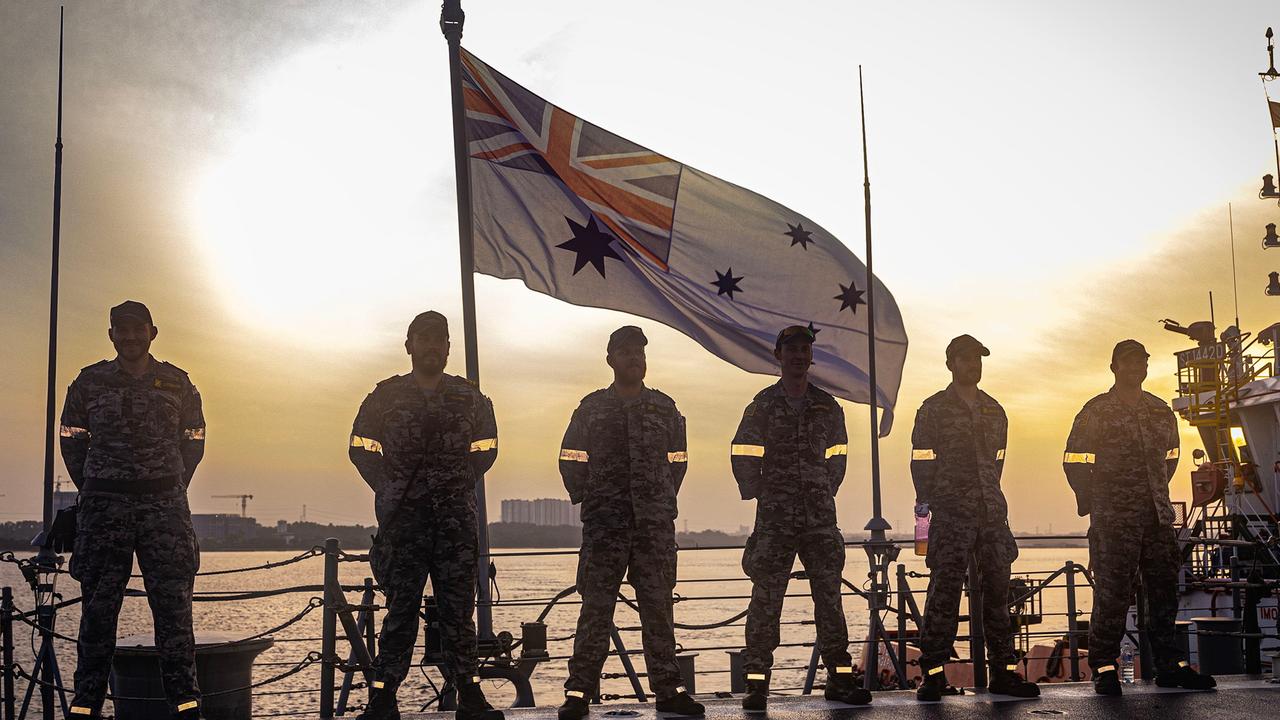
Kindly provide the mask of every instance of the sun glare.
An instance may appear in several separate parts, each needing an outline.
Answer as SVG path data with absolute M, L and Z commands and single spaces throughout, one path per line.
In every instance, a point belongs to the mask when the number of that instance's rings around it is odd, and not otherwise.
M 431 28 L 426 22 L 396 22 L 380 36 L 308 48 L 287 60 L 260 82 L 234 144 L 204 171 L 192 201 L 201 246 L 233 312 L 257 326 L 305 337 L 320 335 L 326 343 L 359 343 L 377 330 L 369 321 L 370 308 L 393 301 L 396 288 L 408 293 L 431 282 L 435 274 L 452 278 L 450 264 L 440 262 L 440 248 L 427 247 L 426 219 L 434 213 L 432 191 L 440 174 L 450 170 L 449 144 L 427 139 L 448 136 L 448 110 L 430 99 L 431 87 L 446 88 L 422 68 L 423 54 L 408 29 Z

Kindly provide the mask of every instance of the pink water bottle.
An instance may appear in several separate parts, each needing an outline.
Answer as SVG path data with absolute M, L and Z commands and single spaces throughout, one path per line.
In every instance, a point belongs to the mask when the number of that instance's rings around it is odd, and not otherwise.
M 915 508 L 915 554 L 918 556 L 926 556 L 928 549 L 928 543 L 930 523 L 930 511 L 927 503 L 916 503 Z

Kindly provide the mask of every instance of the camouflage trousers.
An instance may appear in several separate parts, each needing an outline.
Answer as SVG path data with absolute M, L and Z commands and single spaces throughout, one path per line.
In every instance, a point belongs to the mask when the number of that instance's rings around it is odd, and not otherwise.
M 1159 522 L 1153 510 L 1128 517 L 1094 517 L 1089 532 L 1090 565 L 1094 581 L 1094 598 L 1089 630 L 1089 664 L 1091 668 L 1114 664 L 1119 656 L 1128 610 L 1132 602 L 1135 576 L 1140 576 L 1146 601 L 1144 630 L 1148 637 L 1158 671 L 1173 670 L 1184 658 L 1176 636 L 1176 619 L 1178 607 L 1177 582 L 1180 560 L 1175 532 L 1171 526 Z
M 813 601 L 818 650 L 828 670 L 853 664 L 848 649 L 848 633 L 842 607 L 841 581 L 845 560 L 845 549 L 842 535 L 835 526 L 797 530 L 790 527 L 757 525 L 747 542 L 741 565 L 753 584 L 746 622 L 743 668 L 746 673 L 767 673 L 773 664 L 773 653 L 780 643 L 780 619 L 786 592 L 797 555 L 805 569 Z
M 988 662 L 1006 664 L 1015 662 L 1012 625 L 1008 607 L 1008 597 L 1011 565 L 1018 555 L 1018 547 L 1006 522 L 986 522 L 963 515 L 957 516 L 935 511 L 930 525 L 926 563 L 930 573 L 920 644 L 921 649 L 920 666 L 931 668 L 941 666 L 951 658 L 957 630 L 961 596 L 971 558 L 977 571 L 975 582 L 981 593 L 982 608 L 970 608 L 970 615 L 981 613 Z
M 184 490 L 164 495 L 134 495 L 94 492 L 80 494 L 74 550 L 68 570 L 80 584 L 82 600 L 73 706 L 99 712 L 106 694 L 116 642 L 117 621 L 136 553 L 151 612 L 163 686 L 171 710 L 201 698 L 196 677 L 192 606 L 194 577 L 199 565 L 198 547 Z
M 442 644 L 441 672 L 458 682 L 465 682 L 477 673 L 477 642 L 474 618 L 478 552 L 475 510 L 464 505 L 436 507 L 425 501 L 402 506 L 381 526 L 370 553 L 371 569 L 386 599 L 387 610 L 381 629 L 381 644 L 373 665 L 375 677 L 394 690 L 408 674 L 417 635 L 426 581 L 430 578 L 441 624 Z
M 582 601 L 565 689 L 594 695 L 597 691 L 601 673 L 608 652 L 616 600 L 625 573 L 634 591 L 641 624 L 641 637 L 650 688 L 660 700 L 676 695 L 682 683 L 675 647 L 672 593 L 675 589 L 677 557 L 673 523 L 666 523 L 656 527 L 602 527 L 589 524 L 585 525 L 577 575 L 577 588 Z

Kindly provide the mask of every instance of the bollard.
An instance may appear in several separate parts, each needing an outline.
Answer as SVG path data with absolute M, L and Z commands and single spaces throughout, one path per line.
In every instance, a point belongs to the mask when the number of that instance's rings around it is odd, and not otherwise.
M 13 672 L 13 655 L 14 651 L 13 634 L 13 618 L 14 610 L 11 587 L 5 586 L 0 592 L 0 643 L 2 643 L 2 653 L 0 661 L 3 665 L 3 720 L 15 720 L 15 692 Z
M 685 689 L 690 695 L 696 694 L 696 667 L 695 663 L 698 653 L 694 652 L 687 652 L 677 654 L 677 660 Z
M 1226 674 L 1240 674 L 1244 671 L 1242 644 L 1239 635 L 1241 628 L 1241 619 L 1232 617 L 1199 617 L 1191 619 L 1196 623 L 1200 671 L 1211 675 Z M 1229 635 L 1219 633 L 1234 633 Z
M 537 621 L 521 623 L 521 659 L 545 659 L 549 657 L 547 649 L 547 629 L 545 623 Z
M 341 590 L 339 586 L 338 567 L 339 541 L 335 538 L 327 538 L 324 547 L 324 580 L 322 626 L 322 662 L 320 682 L 321 686 L 319 705 L 320 718 L 327 720 L 334 717 L 334 700 L 336 661 L 337 608 L 340 601 Z
M 1075 582 L 1075 563 L 1067 561 L 1064 568 L 1066 579 L 1068 626 L 1068 637 L 1070 657 L 1070 679 L 1074 682 L 1080 681 L 1078 630 L 1076 611 Z
M 745 675 L 743 667 L 742 649 L 725 651 L 729 656 L 730 692 L 736 694 L 740 694 L 745 693 Z
M 1263 597 L 1264 580 L 1259 569 L 1254 568 L 1247 576 L 1248 586 L 1245 591 L 1245 605 L 1243 619 L 1243 628 L 1247 637 L 1244 641 L 1245 657 L 1245 673 L 1253 675 L 1261 675 L 1261 630 L 1258 618 L 1259 613 L 1258 608 L 1259 603 Z

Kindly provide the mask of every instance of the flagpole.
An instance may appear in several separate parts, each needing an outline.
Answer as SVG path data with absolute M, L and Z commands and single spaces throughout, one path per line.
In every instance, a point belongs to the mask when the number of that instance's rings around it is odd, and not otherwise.
M 868 593 L 869 637 L 872 642 L 872 651 L 865 656 L 864 687 L 868 690 L 879 690 L 879 644 L 884 641 L 891 658 L 896 658 L 898 677 L 902 677 L 903 658 L 897 658 L 882 625 L 881 614 L 887 604 L 889 589 L 889 565 L 898 555 L 898 547 L 887 540 L 886 533 L 891 527 L 882 515 L 882 507 L 879 450 L 878 390 L 876 369 L 875 300 L 872 246 L 871 200 L 862 70 L 859 64 L 859 94 L 864 173 L 864 211 L 866 250 L 866 298 L 868 321 L 868 357 L 872 492 L 872 516 L 864 528 L 871 533 L 864 549 L 868 555 L 870 588 Z
M 449 58 L 456 182 L 466 375 L 470 381 L 479 386 L 479 378 L 474 281 L 473 220 L 470 191 L 469 160 L 465 130 L 465 113 L 462 88 L 461 41 L 465 16 L 460 0 L 443 0 L 440 27 L 447 41 Z M 477 531 L 479 554 L 477 565 L 478 594 L 476 611 L 478 636 L 483 640 L 493 636 L 492 612 L 490 604 L 489 568 L 490 564 L 484 477 L 480 476 L 476 481 Z
M 47 537 L 53 520 L 54 461 L 55 396 L 58 320 L 61 189 L 63 146 L 62 139 L 63 99 L 63 36 L 64 8 L 60 8 L 59 31 L 59 52 L 53 207 L 51 276 L 47 379 L 43 498 L 42 512 L 43 536 Z

